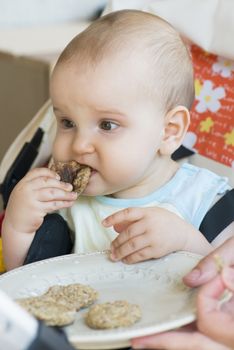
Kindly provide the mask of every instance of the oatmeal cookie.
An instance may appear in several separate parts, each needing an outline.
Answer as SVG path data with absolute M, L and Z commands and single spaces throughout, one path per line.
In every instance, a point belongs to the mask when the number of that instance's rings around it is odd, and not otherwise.
M 74 322 L 75 318 L 76 311 L 75 309 L 65 305 L 56 303 L 56 302 L 43 296 L 39 297 L 33 297 L 21 299 L 17 299 L 17 303 L 21 306 L 31 314 L 38 319 L 43 321 L 49 326 L 65 326 L 70 324 Z
M 73 305 L 73 306 L 77 311 L 81 308 L 87 307 L 97 300 L 98 296 L 98 294 L 96 290 L 91 287 L 87 285 L 79 284 L 71 284 L 69 285 L 63 285 L 65 286 L 56 285 L 49 288 L 48 290 L 45 294 L 45 296 L 52 298 L 57 303 L 63 303 Z
M 78 163 L 74 160 L 70 160 L 72 161 L 64 162 L 59 162 L 61 161 L 56 162 L 51 165 L 50 169 L 54 171 L 60 175 L 61 181 L 65 182 L 70 183 L 73 185 L 73 190 L 78 193 L 78 195 L 82 193 L 86 187 L 88 183 L 91 172 L 91 171 L 90 167 Z
M 39 296 L 20 299 L 17 299 L 16 302 L 20 305 L 36 318 L 44 321 L 47 325 L 54 326 L 64 326 L 70 324 L 74 322 L 75 318 L 76 311 L 79 311 L 80 308 L 89 306 L 97 299 L 98 295 L 97 291 L 91 287 L 87 285 L 79 284 L 72 284 L 63 286 L 55 285 L 51 287 L 43 294 Z
M 101 304 L 97 304 L 93 306 L 91 306 L 87 314 L 85 319 L 86 323 L 90 328 L 97 329 L 110 329 L 120 327 L 125 327 L 130 326 L 136 322 L 141 318 L 141 311 L 139 305 L 131 304 L 126 301 L 120 301 L 109 302 Z

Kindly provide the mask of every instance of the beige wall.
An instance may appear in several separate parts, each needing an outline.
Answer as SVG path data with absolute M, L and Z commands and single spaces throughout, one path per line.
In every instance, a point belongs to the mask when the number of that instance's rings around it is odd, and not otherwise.
M 0 145 L 0 161 L 1 161 L 6 151 L 11 144 L 22 129 L 35 114 L 48 98 L 49 94 L 48 90 L 49 82 L 49 67 L 47 63 L 42 61 L 38 61 L 34 59 L 19 57 L 4 53 L 0 53 L 0 75 L 1 79 L 0 90 L 1 122 Z

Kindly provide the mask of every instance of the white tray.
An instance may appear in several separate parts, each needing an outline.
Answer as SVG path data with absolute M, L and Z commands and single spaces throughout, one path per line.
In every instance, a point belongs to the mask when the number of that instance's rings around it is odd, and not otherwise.
M 195 318 L 195 291 L 186 287 L 182 281 L 182 277 L 200 260 L 201 256 L 185 252 L 177 252 L 160 259 L 148 261 L 132 265 L 127 265 L 120 262 L 110 262 L 107 252 L 99 252 L 79 255 L 75 254 L 49 259 L 18 268 L 0 276 L 0 288 L 14 299 L 41 294 L 54 284 L 64 284 L 79 283 L 88 284 L 96 289 L 99 293 L 98 303 L 117 300 L 126 300 L 140 305 L 142 312 L 142 320 L 130 327 L 111 330 L 93 330 L 87 327 L 84 322 L 84 315 L 88 309 L 79 310 L 74 324 L 64 328 L 70 342 L 78 349 L 116 349 L 130 346 L 130 339 L 136 337 L 169 330 L 192 322 Z

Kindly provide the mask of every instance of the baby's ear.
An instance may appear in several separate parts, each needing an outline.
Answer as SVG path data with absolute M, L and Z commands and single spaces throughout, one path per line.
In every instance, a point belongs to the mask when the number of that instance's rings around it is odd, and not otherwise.
M 190 116 L 189 112 L 187 108 L 183 106 L 177 106 L 171 110 L 166 114 L 165 119 L 164 129 L 164 133 L 161 144 L 160 151 L 161 155 L 170 155 L 181 145 L 188 128 L 190 121 Z

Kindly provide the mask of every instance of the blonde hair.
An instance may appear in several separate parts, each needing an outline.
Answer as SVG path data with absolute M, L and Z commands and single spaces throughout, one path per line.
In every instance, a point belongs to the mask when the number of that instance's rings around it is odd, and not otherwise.
M 149 73 L 144 83 L 149 93 L 162 103 L 162 108 L 168 111 L 178 105 L 182 105 L 190 109 L 194 99 L 194 93 L 193 70 L 189 52 L 185 44 L 182 40 L 180 36 L 171 25 L 159 17 L 145 12 L 134 10 L 121 10 L 109 14 L 100 18 L 94 22 L 84 31 L 78 35 L 69 43 L 60 56 L 56 65 L 63 63 L 67 63 L 76 59 L 77 63 L 84 62 L 88 64 L 96 65 L 109 54 L 115 54 L 115 57 L 120 52 L 126 52 L 126 60 L 130 52 L 145 54 L 145 63 L 149 68 Z

